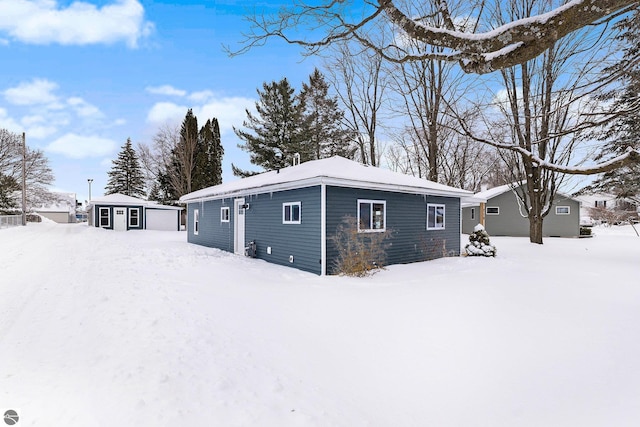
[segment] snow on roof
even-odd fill
[[[472,192],[452,187],[385,169],[365,165],[338,156],[306,162],[299,165],[266,172],[239,180],[233,181],[210,187],[190,193],[181,197],[180,202],[186,202],[209,198],[228,197],[250,191],[261,192],[300,188],[324,183],[330,185],[422,194],[426,194],[463,197],[472,197]]]
[[[89,203],[89,207],[97,204],[104,205],[112,205],[135,206],[146,206],[147,208],[158,209],[174,209],[181,210],[182,208],[174,206],[161,205],[154,201],[149,201],[142,199],[117,193],[101,197],[93,198]]]
[[[513,190],[524,184],[524,180],[523,182],[516,182],[507,184],[476,193],[473,198],[477,200],[471,200],[471,203],[467,203],[464,207],[478,205],[480,200],[481,201],[485,202],[497,196]],[[579,200],[576,198],[561,192],[558,192],[557,195],[564,197],[567,199]]]

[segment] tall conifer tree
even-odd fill
[[[118,193],[134,197],[139,197],[144,198],[146,195],[145,190],[144,177],[135,150],[132,145],[130,137],[128,138],[116,160],[112,161],[113,165],[111,171],[107,172],[109,177],[105,190],[105,195]]]
[[[234,128],[235,133],[245,143],[238,146],[250,154],[250,162],[267,170],[279,169],[292,164],[295,154],[299,153],[302,161],[309,160],[303,128],[303,118],[304,106],[300,99],[294,95],[295,91],[291,86],[286,78],[278,82],[264,83],[262,91],[258,90],[259,99],[256,103],[257,116],[246,110],[247,118],[242,125],[249,131],[241,130]],[[252,174],[251,172],[243,171],[234,166],[234,174],[244,176]]]

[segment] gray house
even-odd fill
[[[493,236],[529,236],[529,221],[525,211],[514,190],[514,184],[508,184],[474,194],[477,199],[486,200],[486,203],[472,203],[464,205],[462,211],[462,232],[469,235],[478,223],[482,223],[489,234]],[[543,237],[576,237],[580,235],[580,201],[568,195],[557,193],[549,214],[543,219]]]
[[[407,263],[440,257],[444,254],[460,255],[460,221],[461,199],[473,196],[470,192],[375,167],[370,167],[339,157],[312,161],[203,189],[183,196],[180,201],[187,204],[187,229],[189,242],[240,254],[246,253],[272,263],[289,266],[320,275],[332,274],[337,253],[330,239],[345,217],[357,218],[358,233],[374,233],[389,230],[392,236],[388,242],[387,264]]]
[[[106,196],[92,199],[87,206],[88,225],[98,227],[120,231],[149,229],[150,230],[180,231],[180,214],[183,208],[172,206],[168,206],[121,194],[111,194]]]

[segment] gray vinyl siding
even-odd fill
[[[487,207],[499,207],[499,215],[485,215],[485,228],[490,235],[503,236],[528,237],[530,233],[529,226],[529,220],[522,211],[515,196],[511,190],[502,194],[489,199],[486,204]],[[549,213],[543,220],[543,237],[574,237],[579,236],[579,227],[580,203],[576,200],[557,195]],[[570,215],[556,215],[556,206],[570,206]]]
[[[321,275],[321,214],[320,210],[321,190],[319,185],[305,188],[269,193],[264,193],[245,196],[245,201],[250,207],[245,214],[245,236],[246,242],[255,241],[257,249],[257,258],[276,264],[293,267],[305,271]],[[283,203],[294,203],[301,202],[300,224],[283,224]],[[267,253],[267,247],[271,247],[271,254]],[[290,256],[293,256],[293,263],[290,262]]]
[[[467,234],[471,234],[475,226],[480,223],[480,206],[466,207],[462,209],[462,233]],[[474,218],[472,220],[471,213],[473,209],[474,214]]]
[[[438,258],[444,255],[459,255],[460,245],[460,198],[418,195],[362,189],[327,186],[327,199],[327,273],[332,275],[337,252],[331,239],[345,216],[357,217],[357,199],[382,200],[386,201],[386,228],[392,232],[388,243],[386,265],[421,261]],[[445,230],[427,230],[427,203],[445,204]]]
[[[187,204],[187,220],[186,225],[188,242],[205,246],[219,249],[230,252],[234,252],[234,239],[233,241],[234,224],[233,199],[228,198],[226,199],[213,200],[191,203]],[[230,222],[221,222],[220,211],[223,206],[230,207]],[[199,231],[198,235],[194,235],[194,226],[193,222],[195,209],[199,209]]]

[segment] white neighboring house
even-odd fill
[[[75,193],[54,193],[58,200],[55,202],[45,206],[38,207],[33,209],[39,215],[57,223],[76,223],[76,206],[77,202]]]
[[[153,202],[121,194],[111,194],[106,196],[92,199],[87,206],[88,225],[117,231],[140,230],[145,229],[151,230],[180,231],[181,207],[163,205]]]
[[[580,217],[581,225],[594,225],[597,221],[597,219],[593,217],[593,209],[596,208],[606,209],[612,211],[618,209],[629,208],[631,205],[631,208],[640,213],[640,208],[631,202],[624,199],[617,199],[614,195],[606,193],[593,193],[576,196],[576,199],[581,200],[581,208]]]

